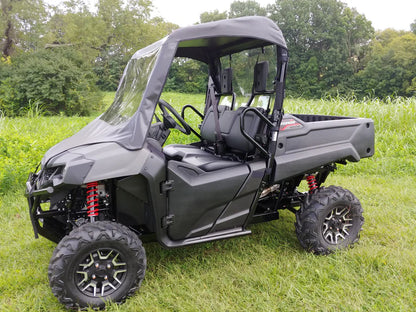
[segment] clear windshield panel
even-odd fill
[[[231,67],[233,71],[233,78],[232,82],[235,95],[236,95],[234,108],[237,108],[242,106],[246,106],[252,95],[254,78],[254,68],[257,63],[267,61],[269,64],[269,69],[267,77],[267,90],[274,90],[274,85],[277,74],[277,53],[276,46],[272,45],[269,46],[247,50],[227,56],[221,57],[221,66],[223,69]],[[255,100],[257,101],[251,105],[256,104],[260,107],[268,105],[271,96],[265,96]]]
[[[150,76],[154,67],[161,48],[165,40],[165,38],[147,47],[136,52],[128,63],[125,69],[116,93],[114,101],[104,114],[99,118],[112,125],[118,125],[130,119],[138,109],[139,107]]]

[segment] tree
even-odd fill
[[[366,59],[367,63],[366,67],[357,74],[355,81],[356,94],[363,96],[370,95],[380,97],[384,97],[396,95],[399,96],[414,96],[416,93],[416,36],[413,32],[397,31],[392,29],[388,29],[378,33],[375,39],[371,44],[371,52]]]
[[[415,34],[416,34],[416,18],[414,21],[410,26],[411,31]]]
[[[221,12],[217,10],[212,11],[208,12],[203,12],[200,16],[200,23],[204,23],[214,21],[230,18],[234,18],[246,16],[266,16],[267,12],[266,8],[262,7],[259,3],[253,0],[248,0],[244,1],[235,1],[231,3],[229,11]]]
[[[267,10],[266,12],[266,8],[261,7],[261,5],[257,2],[253,0],[247,0],[245,1],[235,1],[231,3],[229,13],[229,18],[233,18],[247,16],[266,16]]]
[[[218,10],[214,10],[214,11],[200,13],[200,23],[204,23],[214,21],[226,19],[228,18],[228,16],[227,12],[219,12]]]
[[[289,50],[290,59],[287,86],[289,93],[308,97],[320,97],[327,93],[333,93],[347,90],[354,74],[362,67],[361,63],[366,46],[374,31],[369,21],[354,9],[350,9],[343,3],[336,0],[277,0],[274,4],[268,6],[269,15],[279,26],[285,36]]]
[[[253,15],[266,15],[273,19],[280,27],[286,39],[289,50],[290,59],[287,86],[288,91],[293,95],[309,97],[320,97],[327,93],[345,92],[349,91],[353,75],[364,67],[364,57],[368,51],[368,42],[372,38],[374,31],[370,21],[353,9],[348,8],[345,4],[337,0],[279,0],[265,8],[255,1],[249,0],[247,1],[235,1],[231,3],[229,12],[219,13],[218,11],[201,13],[201,22],[219,19],[226,16],[230,18]]]
[[[110,91],[115,90],[124,68],[128,60],[134,52],[165,36],[179,26],[166,22],[160,18],[150,18],[151,8],[151,2],[147,0],[136,0],[132,1],[120,0],[99,0],[97,4],[97,12],[91,12],[82,0],[72,0],[65,3],[65,9],[55,8],[55,12],[49,23],[49,31],[46,37],[51,42],[74,46],[94,65],[94,71],[99,76],[98,85],[104,90]]]
[[[93,58],[103,52],[107,53],[108,49],[119,50],[124,54],[131,54],[138,49],[151,43],[155,38],[149,38],[146,25],[150,19],[151,1],[137,0],[132,1],[114,0],[99,0],[97,4],[97,12],[90,12],[82,0],[67,1],[63,10],[56,8],[49,24],[48,41],[74,45],[79,49],[83,50],[83,53]]]
[[[42,44],[42,35],[47,18],[47,12],[43,0],[0,0],[1,9],[0,14],[0,47],[2,56],[7,57],[12,55],[17,49],[26,51],[37,48]]]

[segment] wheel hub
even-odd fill
[[[85,271],[91,278],[97,282],[102,282],[106,280],[108,280],[108,276],[113,276],[114,274],[114,267],[113,267],[111,262],[107,261],[96,261],[92,266]]]
[[[349,231],[353,224],[352,223],[353,220],[350,213],[350,207],[343,206],[341,207],[335,207],[326,217],[323,223],[323,229],[322,233],[324,238],[328,243],[336,245],[342,242],[350,235]]]
[[[120,253],[112,249],[100,249],[90,253],[78,266],[78,270],[76,272],[75,280],[78,288],[83,294],[94,297],[102,296],[100,297],[108,296],[119,288],[125,280],[127,272],[127,267],[125,262],[121,258]]]

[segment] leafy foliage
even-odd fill
[[[229,18],[234,18],[246,16],[266,16],[267,13],[266,8],[262,7],[259,3],[253,0],[248,0],[244,1],[235,1],[231,3],[230,8],[229,14]]]
[[[200,22],[203,23],[225,19],[229,18],[228,17],[228,15],[226,11],[224,12],[219,12],[218,10],[214,10],[214,11],[200,13]]]
[[[320,97],[326,94],[335,94],[340,90],[347,90],[352,76],[361,66],[361,60],[366,49],[366,42],[371,38],[374,31],[369,21],[354,9],[350,9],[343,3],[336,0],[301,0],[297,1],[285,0],[277,0],[274,5],[270,5],[271,18],[276,21],[285,36],[290,54],[289,71],[287,85],[289,94],[296,96],[315,97]]]
[[[94,73],[98,76],[97,85],[101,90],[106,91],[112,91],[116,90],[123,73],[123,71],[128,61],[128,59],[118,50],[113,51],[110,47],[107,51],[102,51],[95,61],[94,68]]]
[[[333,96],[340,94],[357,96],[363,98],[367,96],[385,98],[391,96],[414,96],[416,91],[415,41],[412,32],[396,32],[388,29],[374,36],[374,30],[370,22],[361,14],[341,1],[335,0],[277,0],[265,8],[255,1],[251,0],[244,1],[234,1],[227,12],[212,11],[200,14],[200,22],[206,22],[221,19],[252,15],[267,15],[279,25],[286,39],[289,51],[290,59],[286,86],[288,95],[309,98],[320,98],[328,95]],[[416,22],[410,26],[414,33]]]
[[[44,43],[42,38],[45,31],[45,26],[47,18],[47,11],[43,0],[0,0],[0,46],[1,56],[8,57],[12,55],[18,49],[26,51],[39,47]]]
[[[29,102],[40,102],[46,113],[53,114],[62,113],[84,115],[88,114],[98,106],[100,101],[96,85],[102,90],[115,91],[127,61],[135,51],[163,37],[177,26],[158,17],[150,18],[152,3],[147,0],[128,1],[124,0],[99,0],[96,11],[90,10],[83,0],[72,0],[64,2],[61,7],[51,7],[44,4],[43,0],[30,1],[26,0],[1,0],[0,43],[3,58],[11,61],[12,65],[7,67],[4,61],[0,61],[0,108],[7,116],[16,116],[29,106]]]
[[[229,11],[219,12],[218,10],[214,10],[209,12],[204,12],[200,14],[200,23],[204,23],[214,21],[230,18],[234,18],[246,16],[266,16],[267,12],[266,8],[261,6],[257,1],[251,0],[241,1],[237,0],[231,3]]]
[[[357,94],[361,95],[372,94],[379,97],[387,97],[392,95],[401,96],[412,96],[416,95],[416,35],[410,32],[398,31],[387,29],[377,34],[376,38],[371,45],[371,53],[366,58],[367,66],[356,75],[355,86]]]
[[[416,34],[416,18],[415,20],[410,26],[411,31],[415,34]]]
[[[60,44],[69,44],[81,51],[85,59],[94,64],[94,71],[99,78],[97,83],[101,90],[114,91],[122,74],[124,67],[131,56],[135,51],[148,45],[169,33],[178,26],[171,23],[166,22],[160,18],[150,18],[151,6],[151,1],[137,0],[133,1],[113,0],[99,0],[97,6],[97,11],[92,13],[82,1],[68,1],[63,11],[56,9],[50,21],[47,36],[49,42],[54,42]]]
[[[0,87],[0,109],[8,116],[12,116],[21,115],[31,102],[37,101],[41,102],[45,111],[50,114],[58,114],[63,113],[67,115],[88,115],[90,112],[101,108],[101,96],[95,84],[96,78],[92,72],[89,64],[84,61],[81,55],[72,49],[62,48],[51,50],[41,50],[37,52],[22,55],[14,60],[8,69],[9,73],[8,77],[1,82]]]
[[[206,91],[206,87],[208,74],[208,68],[206,64],[195,60],[183,58],[177,58],[173,63],[170,69],[169,75],[164,89],[166,91],[171,91],[187,93],[202,93]]]
[[[0,104],[2,112],[11,115],[19,114],[31,103],[40,102],[45,113],[88,114],[86,90],[94,90],[93,82],[102,90],[115,91],[127,60],[137,50],[165,36],[178,26],[151,15],[153,9],[151,0],[98,0],[95,11],[86,5],[86,0],[68,0],[58,7],[46,5],[44,0],[0,0],[0,48],[3,61],[0,61]],[[287,40],[290,56],[287,84],[287,95],[317,98],[327,95],[348,94],[363,97],[368,95],[382,97],[394,95],[411,96],[415,94],[416,84],[414,60],[414,40],[410,32],[402,32],[397,35],[378,34],[374,38],[374,29],[365,17],[339,0],[276,0],[266,7],[253,0],[237,0],[230,4],[230,10],[205,12],[200,15],[200,22],[204,22],[250,15],[268,16],[280,26]],[[84,88],[78,87],[74,89],[61,88],[52,83],[41,84],[34,79],[35,71],[25,70],[19,63],[31,64],[28,60],[45,47],[69,47],[74,49],[83,61],[80,71],[69,70],[70,66],[61,58],[56,62],[64,66],[70,82],[83,81]],[[206,68],[188,62],[173,64],[166,90],[197,93],[205,90]],[[45,61],[33,62],[39,77],[52,76],[53,66],[45,52]],[[201,72],[200,76],[190,79],[185,76],[192,68]],[[23,82],[17,90],[13,90],[20,78]],[[62,99],[71,101],[63,109]],[[185,74],[178,73],[179,66],[183,66]],[[22,90],[33,82],[32,90]],[[55,74],[55,81],[62,81],[59,74]],[[49,97],[46,103],[42,102],[47,92]],[[46,69],[40,69],[40,64],[48,64]],[[89,106],[96,106],[94,98]],[[415,32],[415,22],[410,27]],[[78,95],[70,94],[72,89]]]
[[[229,11],[221,13],[217,11],[203,13],[200,17],[201,23],[220,19],[225,17],[229,18],[252,15],[266,15],[273,19],[280,27],[286,39],[290,55],[289,69],[287,83],[287,91],[289,95],[310,98],[318,98],[326,95],[349,94],[354,93],[355,81],[354,76],[368,64],[367,57],[372,47],[368,44],[373,37],[374,30],[369,21],[365,17],[338,0],[301,0],[297,1],[287,0],[277,0],[266,8],[252,0],[245,1],[234,1],[231,5]],[[361,97],[363,93],[357,92]]]

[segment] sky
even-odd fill
[[[410,24],[416,20],[416,0],[342,0],[350,7],[355,7],[359,13],[364,14],[368,20],[372,22],[373,27],[377,30],[382,30],[388,28],[393,28],[397,30],[410,30]],[[181,26],[191,25],[199,21],[199,16],[202,12],[211,11],[218,9],[220,12],[227,11],[234,0],[152,0],[153,4],[155,8],[154,13],[161,16],[167,20]],[[274,0],[256,0],[263,6],[274,3]]]
[[[397,30],[410,30],[410,24],[416,20],[416,0],[342,0],[350,7],[355,7],[359,13],[364,14],[368,20],[372,22],[373,27],[377,30],[383,30],[387,28],[393,28]],[[152,0],[154,8],[153,16],[160,16],[170,22],[177,24],[182,27],[194,24],[199,21],[200,14],[207,11],[213,11],[217,9],[221,12],[229,10],[231,3],[235,0]],[[255,0],[263,6],[274,3],[274,0]],[[54,4],[58,4],[64,0],[46,0],[47,3]],[[85,0],[86,3],[95,3],[97,0]]]

